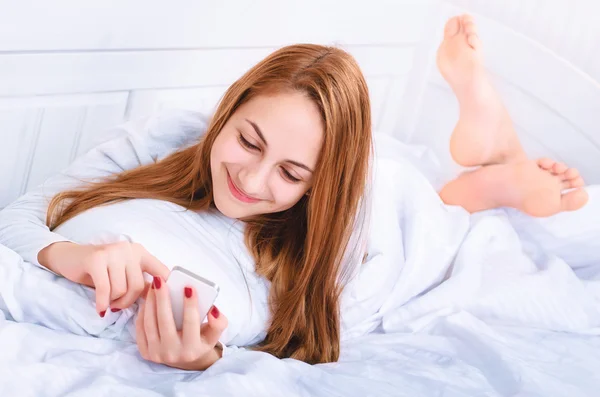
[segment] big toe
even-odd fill
[[[574,211],[579,209],[583,207],[587,202],[589,198],[588,194],[585,189],[580,188],[569,192],[562,195],[561,200],[561,211]]]
[[[446,38],[450,38],[454,36],[459,33],[460,29],[460,17],[456,16],[448,20],[445,26],[444,33],[444,37]]]

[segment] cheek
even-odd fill
[[[217,140],[213,146],[213,152],[211,156],[214,160],[215,165],[222,163],[238,163],[242,161],[247,157],[247,153],[239,144],[236,139],[230,138],[225,138],[222,140]]]
[[[281,207],[290,207],[296,204],[302,197],[306,193],[306,189],[299,185],[291,184],[279,178],[277,182],[272,185],[272,189],[276,204]]]

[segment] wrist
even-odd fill
[[[66,247],[75,244],[67,241],[59,241],[51,244],[39,251],[37,258],[39,263],[43,266],[53,271],[58,274],[61,274],[59,270],[56,265],[61,262],[56,260],[56,258]]]
[[[86,280],[85,274],[79,268],[80,262],[79,257],[75,251],[82,246],[69,241],[59,241],[51,244],[41,250],[38,254],[38,262],[45,267],[57,274],[77,283],[92,286],[91,280]]]
[[[222,352],[223,350],[219,341],[216,346],[205,356],[197,363],[197,370],[203,371],[207,369],[211,366],[222,357]]]

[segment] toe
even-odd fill
[[[469,34],[471,35],[467,35],[467,42],[469,45],[469,46],[475,50],[479,50],[481,47],[481,42],[478,35],[476,34]]]
[[[569,168],[564,174],[564,178],[568,180],[571,180],[576,178],[580,176],[578,169],[574,168]]]
[[[444,31],[444,36],[445,38],[449,38],[454,36],[459,33],[460,27],[460,18],[458,17],[454,17],[447,21]]]
[[[556,175],[561,178],[561,186],[563,190],[568,189],[576,188],[584,186],[583,180],[580,176],[579,171],[575,168],[568,168],[564,173]]]
[[[474,19],[472,15],[465,13],[460,16],[460,19],[463,24],[466,23],[474,23]]]
[[[543,169],[548,171],[551,170],[555,163],[555,161],[549,158],[540,158],[542,159],[538,159],[537,162],[538,166]]]
[[[569,188],[579,188],[585,186],[585,184],[584,179],[580,176],[577,177],[572,179],[571,178],[568,182],[569,184]]]
[[[574,211],[579,209],[584,206],[587,202],[589,197],[587,192],[583,189],[577,189],[562,195],[561,198],[561,211]]]
[[[554,164],[552,168],[552,172],[556,175],[565,173],[566,172],[568,168],[566,164],[559,162],[558,162]]]
[[[469,17],[470,18],[463,18],[461,22],[461,24],[464,30],[467,34],[474,34],[478,33],[477,25],[475,24],[473,20]]]

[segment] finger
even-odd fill
[[[103,317],[110,304],[110,289],[111,291],[109,275],[106,268],[98,264],[91,263],[88,272],[92,280],[96,293],[96,310]]]
[[[227,327],[228,323],[227,319],[214,305],[209,312],[207,316],[208,322],[203,324],[201,328],[201,335],[203,342],[213,347],[217,344],[222,333]]]
[[[173,346],[179,343],[179,339],[173,315],[169,291],[163,280],[159,277],[155,275],[154,280],[154,290],[153,288],[157,310],[157,319],[159,335],[162,343],[169,346]]]
[[[111,262],[108,266],[108,273],[110,281],[111,289],[110,298],[111,302],[115,301],[121,297],[126,294],[127,288],[127,282],[125,269],[125,265],[121,263],[117,262]]]
[[[145,302],[144,323],[144,328],[146,337],[148,344],[148,353],[151,360],[158,362],[160,361],[160,339],[156,317],[156,307],[154,289],[150,289]]]
[[[148,350],[148,342],[146,338],[144,324],[144,319],[145,305],[143,302],[140,306],[138,313],[138,316],[136,320],[136,342],[141,356],[145,359],[149,359]]]
[[[143,292],[144,294],[145,286],[143,274],[139,268],[135,265],[130,264],[125,270],[126,276],[127,292],[122,297],[111,303],[112,308],[124,309],[132,305]]]
[[[166,266],[144,248],[140,245],[135,245],[137,251],[139,255],[141,267],[144,272],[148,273],[153,276],[158,276],[165,280],[168,278],[170,271],[168,267]]]
[[[184,296],[184,305],[182,333],[182,340],[185,351],[199,345],[201,341],[201,330],[200,332],[201,321],[199,313],[198,301],[196,295],[196,291],[191,287],[185,287],[183,292]]]

